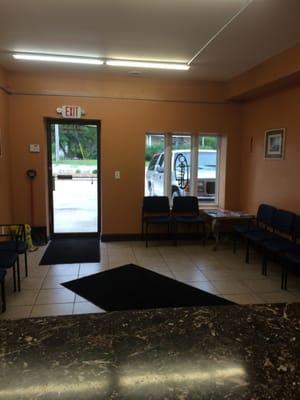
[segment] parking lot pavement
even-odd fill
[[[97,180],[93,179],[93,181],[89,179],[81,180],[74,179],[72,180],[56,180],[55,185],[55,189],[53,193],[54,219],[54,233],[71,232],[98,232],[97,222],[98,218],[97,213]]]

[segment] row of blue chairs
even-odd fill
[[[191,225],[195,226],[198,234],[200,225],[202,229],[202,235],[203,245],[205,245],[205,239],[206,235],[205,228],[205,217],[199,213],[198,199],[194,196],[174,197],[172,208],[171,210],[169,200],[167,196],[146,196],[143,201],[142,214],[142,236],[145,242],[146,247],[148,247],[149,233],[149,225],[163,225],[167,226],[168,232],[168,236],[174,240],[174,245],[177,245],[178,233],[178,228],[180,224]]]
[[[287,284],[288,274],[291,270],[296,272],[300,265],[300,246],[299,242],[300,236],[300,216],[292,212],[279,209],[267,204],[261,204],[258,209],[256,218],[247,224],[241,224],[233,227],[234,239],[234,253],[236,250],[236,242],[238,237],[243,237],[246,241],[246,249],[245,262],[249,264],[250,250],[251,246],[262,250],[262,274],[267,275],[267,266],[269,258],[276,258],[282,266],[281,283],[281,288],[287,291]]]
[[[0,224],[0,276],[1,295],[2,307],[2,312],[6,312],[5,284],[6,271],[11,268],[13,272],[13,279],[14,291],[21,291],[20,274],[20,261],[19,256],[23,253],[25,260],[25,275],[28,276],[27,249],[27,244],[25,238],[25,229],[24,225],[20,224],[15,225],[9,224]]]

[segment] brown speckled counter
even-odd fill
[[[131,399],[163,400],[176,399],[212,399],[285,400],[300,399],[299,352],[300,304],[282,305],[201,307],[153,310],[74,316],[39,318],[0,322],[0,400],[18,399]]]

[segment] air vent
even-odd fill
[[[131,76],[133,76],[138,77],[142,75],[143,74],[139,71],[130,71],[127,73]]]

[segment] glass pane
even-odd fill
[[[171,164],[172,168],[171,173],[171,179],[172,191],[171,189],[172,198],[176,196],[181,196],[190,195],[191,185],[190,186],[191,166],[191,136],[185,135],[172,135],[172,157]]]
[[[98,170],[97,159],[97,127],[93,125],[65,124],[51,124],[51,131],[52,159],[53,193],[53,223],[54,233],[98,232],[98,217],[97,212],[98,208],[97,189]]]
[[[198,181],[197,186],[197,195],[200,202],[207,203],[212,203],[216,201],[217,176],[218,142],[218,136],[199,136],[198,159],[198,172],[197,177]]]
[[[164,157],[165,139],[164,135],[160,134],[146,134],[145,155],[145,196],[159,196],[164,195]]]

